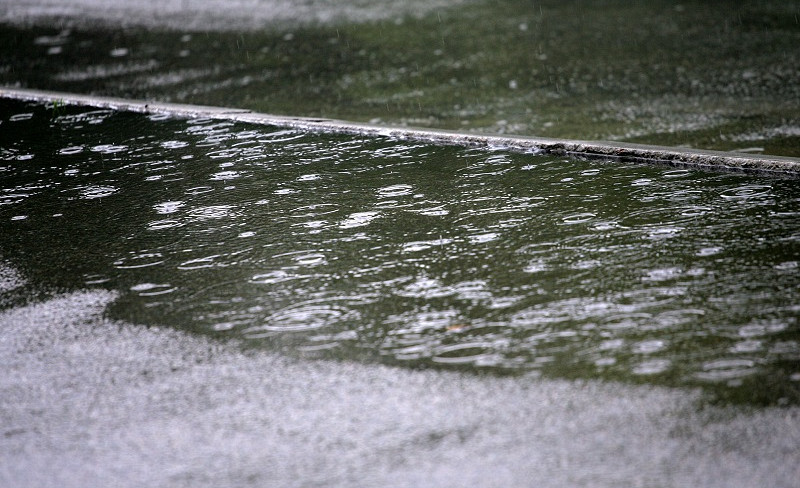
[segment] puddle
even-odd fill
[[[441,368],[701,387],[729,400],[759,403],[796,402],[800,333],[797,321],[800,276],[795,272],[800,243],[800,194],[794,178],[570,160],[535,155],[418,144],[384,138],[316,134],[238,123],[149,117],[139,114],[106,112],[95,124],[73,123],[97,113],[81,107],[56,108],[10,100],[0,101],[0,146],[8,149],[0,162],[0,250],[31,286],[62,291],[96,285],[120,293],[110,315],[130,322],[169,326],[198,333],[240,337],[256,346],[303,355]],[[66,147],[106,148],[92,151],[62,151]],[[221,171],[236,173],[236,178],[218,178]],[[171,177],[153,179],[154,171]]]

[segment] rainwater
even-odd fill
[[[4,297],[3,307],[14,306],[38,295],[101,287],[122,293],[108,314],[134,323],[174,327],[198,333],[243,339],[249,346],[277,349],[289,354],[505,374],[525,374],[701,387],[720,400],[761,404],[797,403],[800,398],[800,272],[800,188],[793,176],[718,172],[674,167],[597,162],[378,138],[311,133],[211,119],[187,119],[1,100],[0,115],[0,258],[27,277],[27,285]]]

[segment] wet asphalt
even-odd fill
[[[796,487],[800,438],[800,408],[747,410],[701,406],[698,392],[645,386],[547,380],[533,377],[503,378],[439,371],[415,371],[378,365],[290,359],[265,351],[248,351],[235,341],[222,342],[169,330],[111,321],[102,317],[104,308],[116,297],[112,292],[87,290],[8,310],[0,314],[0,359],[5,373],[0,377],[0,487],[42,487],[165,486],[174,487],[363,487],[575,487],[661,486],[668,487]],[[6,267],[3,272],[6,294],[22,283],[18,274]]]
[[[220,487],[579,487],[796,487],[800,476],[800,408],[748,409],[705,405],[698,391],[593,382],[558,381],[533,377],[504,378],[443,371],[416,371],[379,365],[291,359],[266,351],[248,350],[238,343],[110,320],[103,313],[116,294],[105,290],[83,290],[0,311],[0,487],[103,487],[107,486]],[[352,2],[345,8],[332,1],[271,1],[273,18],[247,14],[248,4],[270,4],[253,0],[191,2],[190,10],[180,10],[188,2],[139,0],[113,6],[98,0],[49,1],[43,0],[2,0],[0,18],[35,19],[50,15],[83,15],[86,21],[150,22],[160,12],[183,12],[176,22],[263,22],[382,14],[396,8],[419,9],[430,2]],[[13,294],[26,284],[24,273],[7,263],[0,265],[0,294]]]

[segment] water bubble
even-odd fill
[[[183,262],[177,266],[177,269],[184,270],[191,270],[215,267],[220,264],[216,260],[222,256],[217,254],[204,257],[192,259]]]
[[[763,349],[763,345],[762,341],[756,340],[748,340],[744,341],[738,342],[731,347],[730,350],[731,353],[753,353]]]
[[[17,204],[23,202],[27,198],[31,196],[31,194],[25,193],[9,193],[11,194],[0,195],[0,205],[12,205]]]
[[[95,199],[107,197],[119,191],[119,189],[115,187],[111,186],[97,185],[91,185],[80,188],[80,194],[81,198],[90,200]]]
[[[62,45],[68,42],[71,32],[68,28],[60,32],[56,35],[50,36],[48,35],[35,37],[33,41],[34,45],[47,46],[55,46]]]
[[[353,213],[339,224],[339,228],[346,229],[365,226],[369,224],[378,217],[380,216],[380,212],[374,211],[370,211],[368,212],[361,212]]]
[[[153,206],[155,210],[158,214],[171,214],[176,212],[186,204],[182,201],[166,201]]]
[[[316,174],[305,174],[307,175],[302,175],[296,179],[298,180],[296,181],[302,181],[300,182],[309,181],[315,181],[320,179],[322,175]]]
[[[234,205],[211,205],[213,206],[208,206],[192,209],[189,213],[190,218],[197,221],[213,220],[227,218],[233,218],[236,214]]]
[[[179,221],[175,220],[164,219],[166,220],[160,220],[152,221],[147,224],[147,230],[161,230],[171,228],[181,227],[185,224]]]
[[[238,171],[222,171],[212,174],[209,178],[210,180],[215,181],[222,181],[234,179],[241,177],[243,174]]]
[[[494,361],[488,361],[493,357],[491,353],[491,344],[483,342],[472,342],[468,343],[440,346],[435,348],[431,360],[436,363],[445,364],[461,364],[476,363],[480,362],[484,364]]]
[[[111,281],[111,278],[105,275],[97,274],[91,273],[93,274],[88,274],[84,275],[84,284],[91,286],[106,283]]]
[[[312,300],[295,304],[282,309],[265,317],[262,325],[255,326],[245,330],[243,335],[253,338],[261,337],[277,332],[300,332],[321,329],[342,322],[352,321],[358,317],[357,312],[340,303],[329,303],[324,300]]]
[[[587,222],[594,218],[597,214],[585,212],[587,213],[580,213],[567,216],[562,218],[562,223],[566,225],[571,225],[583,223]]]
[[[683,271],[679,268],[672,267],[668,268],[648,270],[642,280],[646,282],[660,282],[665,281],[672,280],[681,276]]]
[[[769,196],[773,187],[766,185],[748,184],[729,190],[725,191],[720,195],[723,199],[735,201],[744,201]]]
[[[715,255],[719,253],[723,250],[723,248],[718,246],[714,246],[716,247],[709,247],[701,248],[696,254],[697,256],[704,257],[711,256]]]
[[[455,294],[454,290],[450,287],[445,285],[438,279],[425,276],[420,276],[411,283],[396,291],[395,294],[399,296],[428,299],[449,296]]]
[[[611,366],[617,363],[617,362],[616,358],[612,357],[606,357],[604,358],[599,358],[594,361],[594,365],[598,367],[604,367]]]
[[[327,264],[326,256],[321,253],[315,253],[302,253],[294,256],[294,260],[298,265],[311,267],[320,265]]]
[[[527,266],[523,270],[524,272],[529,273],[537,273],[545,271],[551,268],[549,266],[544,260],[534,260],[529,262]]]
[[[91,151],[96,152],[103,154],[114,154],[120,152],[126,151],[130,148],[125,145],[119,145],[104,144],[100,145],[94,146],[90,148]]]
[[[421,209],[409,209],[408,211],[419,215],[432,216],[445,216],[451,213],[442,206],[438,206],[436,207],[427,208]]]
[[[695,374],[695,378],[708,381],[721,381],[744,377],[756,372],[755,362],[748,359],[721,359],[707,362],[702,365],[702,371]]]
[[[666,226],[668,227],[660,227],[652,229],[648,233],[647,238],[653,240],[659,240],[673,238],[679,235],[683,229],[679,227]]]
[[[783,271],[796,270],[798,267],[798,261],[786,261],[775,265],[775,269]]]
[[[118,269],[137,269],[160,265],[164,263],[164,258],[162,254],[157,252],[149,252],[137,252],[131,253],[127,256],[119,259],[113,262],[113,266]]]
[[[620,349],[624,346],[625,342],[623,339],[610,339],[601,342],[598,346],[598,350],[604,351],[609,350],[616,350]]]
[[[416,241],[403,244],[401,250],[405,253],[417,252],[427,250],[433,247],[441,246],[449,244],[453,242],[452,239],[441,239],[423,241]]]
[[[60,149],[57,154],[64,155],[68,155],[77,154],[83,151],[84,150],[84,146],[80,145],[81,146],[71,146],[64,148]]]
[[[32,119],[34,114],[32,113],[19,113],[21,114],[17,114],[10,116],[8,120],[11,122],[26,121]]]
[[[166,149],[177,149],[185,147],[189,145],[189,143],[184,141],[173,140],[169,140],[160,143],[161,147],[165,148]]]
[[[665,341],[661,340],[647,340],[634,344],[631,349],[633,353],[640,354],[650,354],[662,350],[666,345]]]
[[[379,188],[377,192],[379,198],[392,198],[400,196],[406,196],[412,194],[414,188],[410,185],[404,184],[399,184]]]
[[[742,337],[758,337],[783,331],[789,327],[786,323],[779,321],[768,321],[762,322],[753,323],[743,326],[738,329],[738,335]]]
[[[146,283],[143,283],[130,287],[130,290],[136,292],[140,296],[155,296],[167,294],[174,292],[176,288],[169,284]]]
[[[671,361],[664,359],[655,359],[642,362],[634,366],[631,372],[636,375],[651,375],[663,373],[669,369],[671,365]]]
[[[285,270],[275,270],[264,273],[257,274],[250,278],[249,282],[259,284],[275,284],[297,279],[302,277],[302,275],[295,274]]]
[[[499,234],[494,232],[490,232],[488,233],[478,234],[467,236],[468,239],[471,244],[480,244],[490,242],[496,240],[499,236]]]

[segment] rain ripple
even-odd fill
[[[253,338],[266,337],[278,332],[304,332],[321,329],[335,325],[354,321],[359,317],[359,313],[347,305],[344,299],[332,299],[322,298],[298,302],[270,314],[265,317],[262,324],[245,329],[243,333],[246,337]]]

